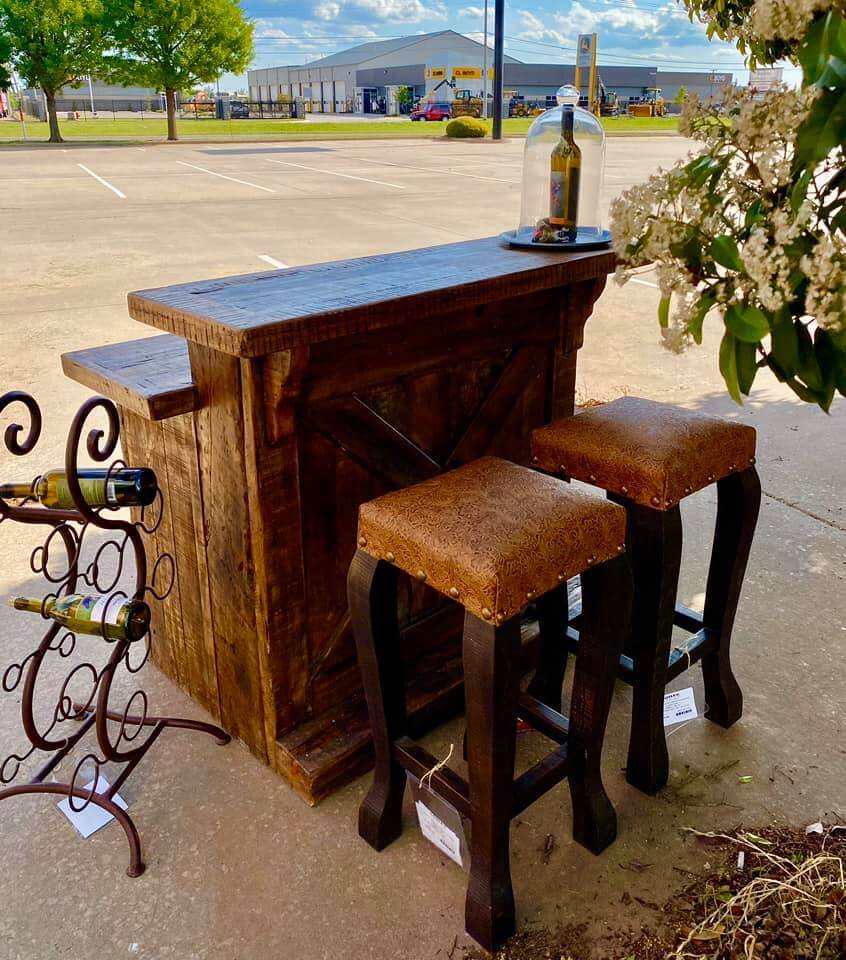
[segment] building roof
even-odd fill
[[[387,40],[367,42],[304,64],[286,65],[288,69],[297,69],[319,67],[328,67],[360,64],[438,36],[452,35],[467,43],[482,47],[483,44],[453,30],[443,30]],[[506,56],[506,62],[519,63],[512,57]]]
[[[504,80],[507,85],[529,85],[552,86],[574,82],[575,65],[539,63],[515,63],[506,65]],[[602,81],[607,87],[622,86],[647,86],[653,84],[656,76],[656,68],[646,67],[610,66],[599,64],[596,69]],[[588,82],[587,73],[583,71],[582,80],[584,84]]]

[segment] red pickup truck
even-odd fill
[[[451,108],[449,103],[441,102],[436,103],[429,103],[421,105],[414,109],[410,115],[412,121],[441,121],[450,119],[451,115]]]

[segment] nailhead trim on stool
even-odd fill
[[[756,431],[748,425],[635,397],[625,397],[550,424],[534,431],[532,437],[532,462],[541,469],[589,483],[643,505],[662,510],[670,509],[686,496],[755,462]]]

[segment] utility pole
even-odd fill
[[[502,140],[502,120],[504,85],[504,24],[505,0],[495,0],[494,45],[494,72],[493,95],[493,123],[492,136],[494,140]]]
[[[483,96],[482,117],[487,119],[488,115],[488,106],[487,102],[488,86],[488,0],[484,0],[484,4],[483,41],[484,45],[483,54]]]
[[[91,111],[92,115],[96,115],[94,96],[93,90],[92,79],[91,75],[89,73],[88,78],[88,84],[90,101]]]

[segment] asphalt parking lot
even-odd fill
[[[620,839],[599,859],[572,843],[566,788],[550,794],[514,823],[512,858],[520,930],[586,921],[592,936],[656,923],[654,910],[714,857],[684,831],[843,822],[846,774],[842,653],[846,588],[845,401],[836,402],[830,417],[800,402],[765,374],[742,410],[728,400],[716,365],[721,324],[709,319],[703,347],[675,357],[659,346],[654,276],[647,271],[622,290],[610,281],[589,322],[579,360],[577,400],[605,400],[630,393],[736,417],[757,426],[764,501],[735,633],[732,657],[746,697],[743,720],[725,732],[699,718],[673,729],[671,782],[658,798],[642,796],[623,780],[631,691],[618,685],[606,742],[605,783],[619,814]],[[59,464],[70,416],[89,391],[62,377],[61,352],[153,334],[126,316],[126,293],[136,289],[493,235],[517,225],[523,140],[500,143],[405,141],[81,146],[0,149],[0,392],[15,387],[32,391],[44,408],[45,436],[32,458],[38,470]],[[238,743],[224,749],[176,734],[142,764],[124,791],[142,835],[149,870],[139,881],[125,878],[125,841],[115,824],[82,842],[48,800],[6,800],[0,812],[0,960],[64,960],[71,955],[191,960],[365,960],[462,958],[471,946],[462,933],[465,875],[419,836],[409,809],[402,839],[377,856],[355,835],[355,812],[369,780],[364,776],[312,810]],[[604,201],[686,153],[691,144],[677,137],[608,138]],[[701,610],[715,503],[711,489],[684,503],[685,545],[680,600]],[[44,590],[27,566],[34,538],[0,526],[0,596]],[[143,681],[157,712],[197,717],[200,709],[152,667]],[[0,670],[37,635],[0,606]],[[0,756],[23,741],[15,697],[0,695]],[[424,745],[440,757],[463,735],[460,718],[430,734]],[[701,677],[695,672],[676,679],[674,688],[692,685],[703,708]],[[542,857],[551,834],[556,842],[550,857]],[[0,469],[9,472],[9,457],[0,451]]]

